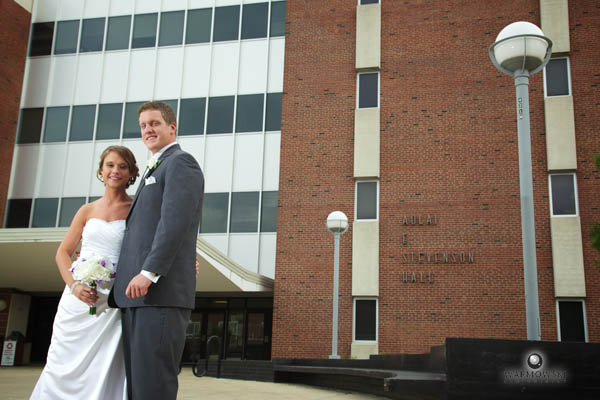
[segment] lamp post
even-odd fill
[[[340,236],[347,231],[349,225],[347,216],[342,211],[334,211],[327,216],[326,223],[326,227],[334,235],[334,266],[333,289],[333,306],[332,329],[332,352],[328,359],[339,359],[340,357],[337,352],[338,346],[338,315],[339,281],[339,250]]]
[[[532,179],[529,103],[528,91],[529,77],[544,68],[551,56],[552,43],[535,24],[527,22],[515,22],[505,27],[498,35],[495,43],[490,46],[489,52],[492,62],[500,71],[514,77],[516,92],[518,143],[521,215],[524,277],[527,331],[527,340],[541,340],[539,313],[536,256],[535,226]]]

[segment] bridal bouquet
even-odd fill
[[[74,279],[83,283],[94,289],[100,284],[113,280],[116,274],[116,264],[112,263],[107,257],[93,255],[88,257],[80,257],[74,261],[70,270],[72,272]],[[89,315],[96,315],[96,306],[91,306],[89,310]]]

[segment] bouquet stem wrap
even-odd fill
[[[80,281],[95,290],[96,290],[97,286],[113,280],[115,276],[116,268],[116,264],[111,262],[107,257],[93,255],[89,255],[86,257],[80,257],[74,261],[70,270],[73,274],[74,279]],[[89,315],[96,315],[96,306],[92,305],[89,309]]]
[[[96,315],[96,306],[94,305],[89,307],[89,315]],[[95,290],[97,287],[96,282],[94,281],[92,281],[89,285],[91,288]]]

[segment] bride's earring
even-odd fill
[[[99,172],[96,177],[97,177],[97,179],[103,183],[104,183],[104,180],[102,174]]]

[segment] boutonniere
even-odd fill
[[[157,159],[149,159],[147,163],[147,167],[149,171],[150,172],[151,172],[157,168],[161,162],[161,160]]]

